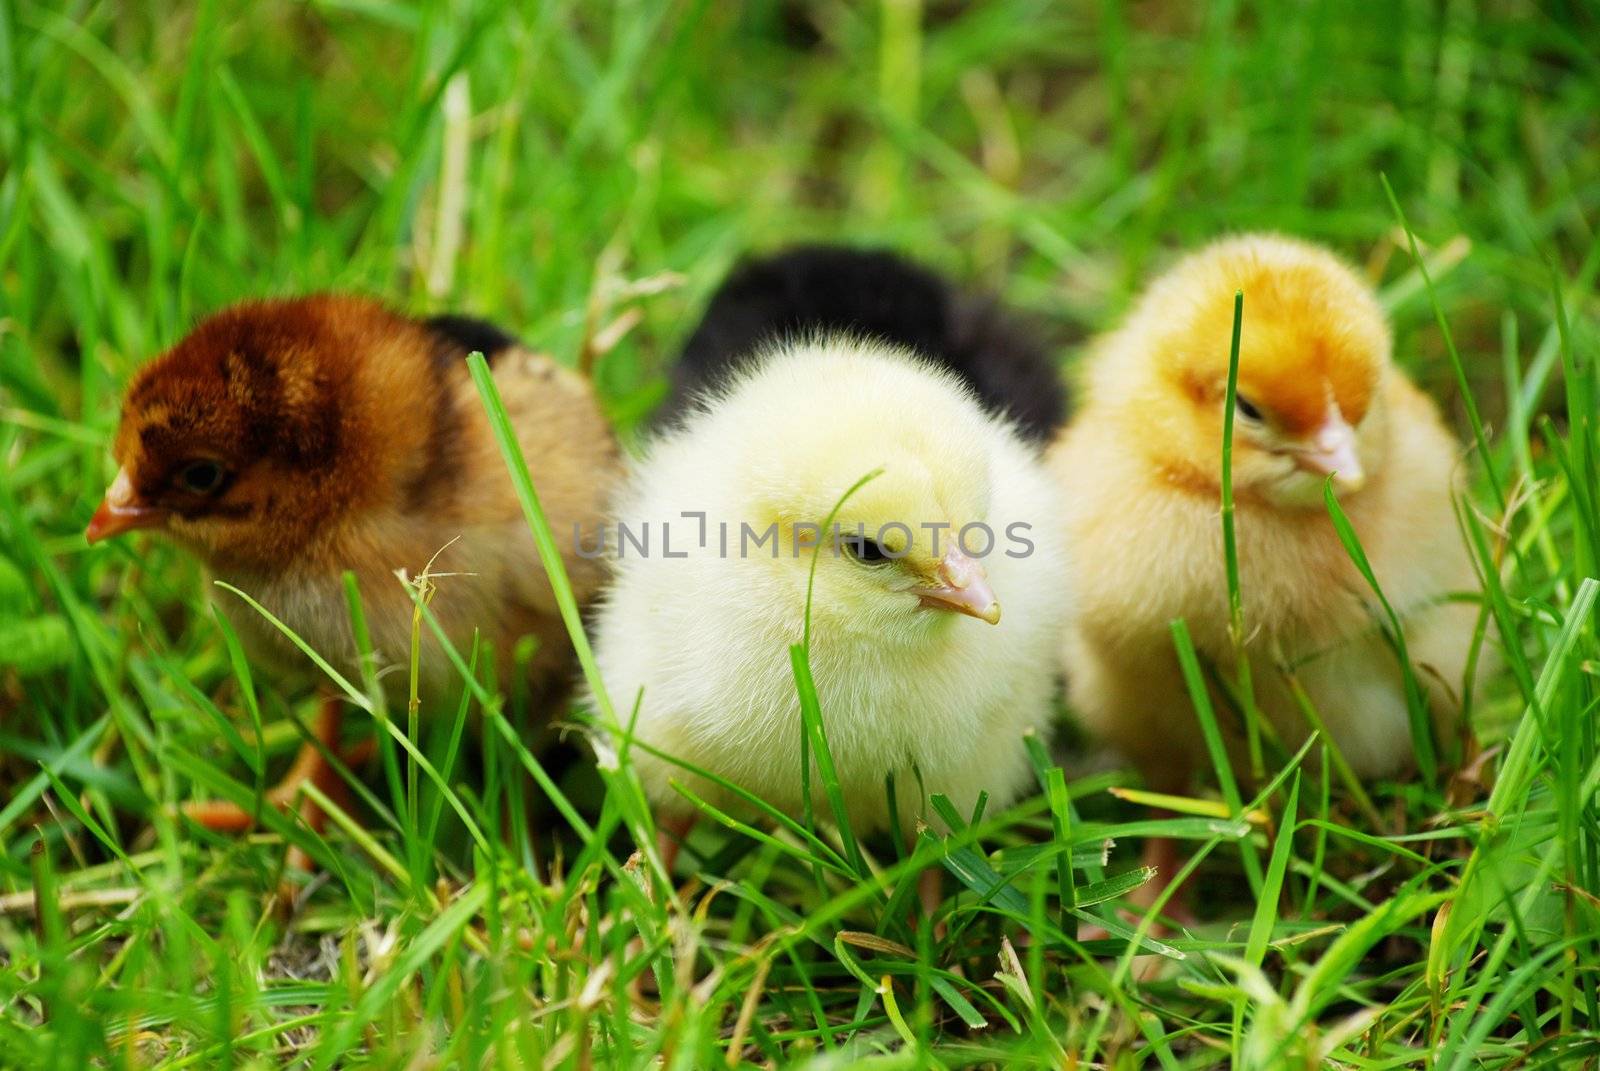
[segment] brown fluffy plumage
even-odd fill
[[[1346,553],[1321,502],[1329,474],[1386,594],[1404,618],[1411,656],[1427,686],[1436,723],[1446,733],[1456,714],[1475,620],[1474,606],[1442,600],[1479,586],[1452,512],[1459,453],[1434,407],[1390,361],[1390,331],[1373,294],[1345,264],[1321,248],[1273,236],[1247,236],[1217,243],[1187,258],[1152,285],[1125,321],[1089,356],[1079,417],[1051,451],[1051,463],[1066,492],[1071,544],[1079,562],[1078,615],[1065,647],[1071,704],[1092,729],[1126,753],[1159,789],[1181,792],[1206,755],[1173,651],[1168,622],[1183,617],[1201,654],[1231,673],[1233,659],[1219,509],[1223,410],[1235,290],[1245,293],[1234,460],[1241,589],[1260,706],[1290,742],[1305,737],[1305,722],[1276,667],[1292,667],[1353,768],[1364,777],[1399,772],[1413,761],[1402,680],[1394,654],[1378,630],[1372,594]]]
[[[443,573],[432,605],[455,642],[465,647],[478,627],[506,667],[516,640],[531,633],[540,643],[532,671],[539,686],[563,679],[568,645],[550,589],[463,360],[469,348],[485,349],[555,531],[594,530],[621,457],[586,381],[478,321],[452,317],[420,322],[359,297],[321,296],[238,304],[206,319],[172,349],[140,370],[129,387],[113,452],[122,469],[88,531],[91,542],[131,528],[157,528],[198,555],[218,577],[250,593],[324,655],[347,663],[353,649],[340,576],[348,568],[357,576],[380,659],[403,664],[408,651],[412,604],[395,571]],[[230,598],[222,601],[258,650],[293,655],[287,641],[252,611]],[[601,579],[598,564],[572,556],[566,564],[580,600],[592,596]],[[442,656],[424,653],[425,686],[442,686],[452,673]]]

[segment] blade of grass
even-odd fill
[[[1278,919],[1284,882],[1297,826],[1297,809],[1301,778],[1297,771],[1290,787],[1289,795],[1280,820],[1278,832],[1246,941],[1244,961],[1253,968],[1260,969]],[[1244,1033],[1242,1029],[1245,1009],[1244,999],[1240,996],[1234,1004],[1234,1057],[1236,1065],[1241,1058]]]
[[[1221,511],[1226,579],[1228,591],[1229,633],[1234,652],[1235,671],[1245,727],[1247,748],[1252,778],[1258,781],[1266,776],[1261,740],[1260,713],[1255,700],[1243,613],[1240,574],[1235,523],[1236,508],[1233,485],[1233,463],[1234,425],[1237,406],[1239,365],[1244,293],[1236,290],[1235,295],[1223,416],[1224,422],[1221,477]]]
[[[1355,530],[1335,497],[1331,475],[1324,482],[1324,502],[1342,546],[1378,600],[1386,624],[1385,635],[1395,652],[1402,680],[1413,747],[1418,769],[1430,789],[1436,785],[1438,778],[1437,751],[1426,698],[1409,657],[1402,622],[1378,582]]]
[[[1180,619],[1169,623],[1181,669],[1212,765],[1217,775],[1220,790],[1233,818],[1241,819],[1243,815],[1243,802],[1200,665],[1186,623]],[[1241,856],[1252,891],[1258,896],[1262,879],[1260,864],[1253,845],[1246,841],[1241,843]]]
[[[1431,276],[1418,249],[1415,233],[1411,229],[1386,174],[1380,173],[1380,181],[1395,217],[1406,237],[1412,259],[1421,274],[1456,380],[1456,384],[1465,409],[1479,455],[1483,459],[1484,471],[1499,511],[1504,512],[1507,500],[1493,462],[1493,457],[1468,376],[1434,288]]]
[[[608,694],[583,627],[575,596],[553,532],[540,503],[528,465],[483,354],[473,352],[466,362],[489,419],[494,436],[508,467],[540,559],[604,729],[613,741],[623,732]],[[631,768],[617,770],[607,756],[611,753],[608,747],[601,755],[601,766],[609,782],[628,804],[623,810],[637,847],[651,867],[663,887],[671,887],[671,876],[667,874],[657,851],[648,802]]]

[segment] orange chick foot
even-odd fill
[[[341,807],[346,807],[349,798],[347,789],[334,766],[326,760],[323,749],[335,752],[346,766],[354,767],[365,763],[375,751],[375,741],[366,741],[343,751],[337,751],[343,706],[336,700],[325,701],[317,716],[314,733],[322,748],[308,742],[303,745],[283,778],[263,795],[266,804],[282,812],[297,807],[299,817],[310,830],[320,833],[325,827],[327,816],[319,805],[301,790],[308,782]],[[256,827],[256,816],[251,810],[234,803],[217,800],[198,800],[182,804],[181,811],[188,818],[213,832],[239,834]],[[287,859],[287,869],[305,872],[312,870],[311,859],[297,847],[290,847]]]
[[[1147,910],[1171,887],[1183,865],[1184,859],[1177,840],[1170,837],[1151,837],[1145,842],[1141,864],[1154,870],[1155,874],[1151,880],[1130,894],[1129,903],[1140,910]],[[1188,886],[1177,888],[1166,901],[1161,912],[1162,916],[1184,927],[1192,926],[1198,921],[1188,900]]]
[[[1184,862],[1177,840],[1169,837],[1151,837],[1145,841],[1140,864],[1156,871],[1151,880],[1131,892],[1127,898],[1128,907],[1119,911],[1119,917],[1131,925],[1139,924],[1143,914],[1171,887]],[[1188,901],[1187,887],[1179,887],[1165,902],[1159,918],[1151,927],[1151,935],[1157,937],[1169,936],[1174,930],[1164,920],[1174,923],[1181,928],[1193,927],[1198,921]],[[1103,926],[1085,925],[1079,931],[1079,941],[1105,940],[1113,936]]]
[[[666,873],[671,878],[681,846],[698,820],[698,813],[691,813],[686,815],[659,818],[657,824],[656,847]]]

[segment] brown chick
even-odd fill
[[[1181,793],[1208,759],[1174,651],[1168,622],[1184,618],[1200,654],[1231,676],[1234,668],[1220,513],[1221,444],[1235,291],[1245,294],[1233,460],[1240,584],[1258,705],[1289,744],[1305,739],[1308,729],[1279,668],[1292,668],[1357,776],[1372,777],[1404,771],[1414,760],[1403,681],[1394,652],[1378,629],[1372,593],[1344,551],[1322,501],[1329,475],[1386,595],[1403,619],[1411,660],[1428,686],[1432,715],[1442,737],[1455,719],[1475,622],[1475,607],[1443,598],[1479,587],[1453,513],[1459,453],[1433,405],[1391,362],[1391,332],[1371,289],[1327,250],[1284,237],[1257,235],[1226,239],[1193,254],[1151,285],[1122,325],[1097,345],[1087,360],[1078,418],[1051,449],[1051,464],[1064,489],[1077,576],[1077,614],[1064,649],[1071,705],[1089,728],[1131,758],[1155,790]]]
[[[133,529],[156,529],[198,556],[216,577],[250,594],[335,665],[354,666],[355,649],[341,576],[346,569],[356,574],[379,663],[404,668],[409,656],[413,602],[394,573],[442,575],[430,605],[453,642],[466,652],[477,627],[503,671],[512,666],[513,646],[526,635],[538,641],[530,669],[532,686],[549,694],[566,683],[569,639],[463,358],[481,349],[491,367],[555,532],[594,531],[621,458],[587,381],[482,322],[462,317],[407,318],[363,297],[321,296],[243,303],[213,315],[133,377],[113,450],[121,467],[85,532],[90,543]],[[284,636],[244,603],[228,595],[220,601],[255,655],[289,667],[305,661]],[[425,701],[460,685],[426,627],[420,678]],[[600,563],[571,554],[565,564],[580,603],[595,594],[602,577]],[[337,705],[326,707],[317,731],[328,746],[337,739]],[[241,821],[229,808],[196,811],[220,828]],[[324,772],[304,753],[292,775],[324,780]],[[404,669],[389,676],[403,690]]]

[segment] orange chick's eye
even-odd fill
[[[1243,395],[1239,394],[1235,398],[1237,414],[1248,421],[1260,423],[1264,420],[1264,415],[1261,409]]]

